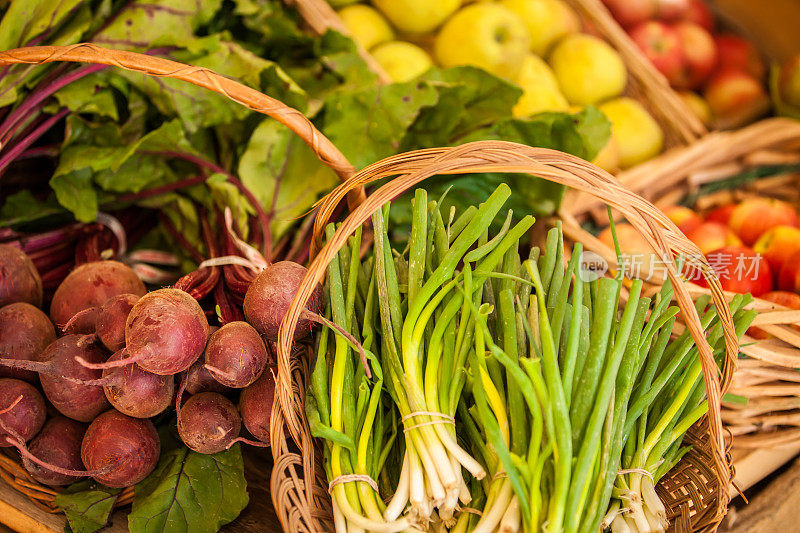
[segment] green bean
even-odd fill
[[[558,451],[555,461],[556,477],[548,514],[548,529],[554,531],[561,531],[564,518],[564,510],[571,477],[571,461],[572,453],[571,428],[568,422],[569,416],[557,361],[557,356],[546,308],[544,291],[538,270],[534,262],[526,261],[525,266],[529,271],[536,288],[539,317],[539,326],[542,343],[542,365],[548,393],[553,411],[553,416],[561,422],[555,426],[555,447]]]
[[[556,266],[556,261],[558,253],[557,249],[560,242],[559,232],[558,228],[552,228],[547,235],[544,254],[540,256],[538,263],[540,273],[542,280],[542,290],[546,293],[553,275],[553,272]]]
[[[452,244],[456,238],[460,236],[461,232],[466,228],[471,220],[475,217],[478,212],[478,208],[474,206],[469,206],[463,213],[456,218],[448,228],[449,242]]]
[[[611,350],[610,356],[603,369],[593,408],[587,424],[586,429],[574,469],[575,475],[570,488],[567,509],[567,530],[572,531],[576,530],[580,517],[583,513],[583,508],[588,488],[587,479],[591,462],[598,450],[600,434],[612,396],[619,368],[626,350],[630,333],[637,316],[639,297],[642,285],[642,280],[634,280],[629,291],[629,297],[620,322],[619,333]],[[636,345],[638,348],[638,337]]]
[[[592,318],[590,347],[584,365],[572,394],[573,399],[570,410],[572,414],[571,420],[573,445],[577,446],[583,438],[585,427],[595,401],[595,395],[599,385],[601,373],[606,356],[610,333],[615,313],[614,303],[620,286],[618,281],[607,278],[603,278],[598,281],[599,298]]]

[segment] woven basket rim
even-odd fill
[[[397,175],[368,196],[365,201],[349,214],[330,240],[316,252],[295,298],[280,327],[278,346],[279,377],[276,392],[279,399],[273,412],[280,411],[280,417],[272,417],[286,424],[290,438],[300,447],[306,460],[314,457],[313,447],[308,449],[310,434],[303,417],[302,401],[298,402],[297,385],[291,381],[292,360],[291,353],[293,332],[298,319],[315,286],[324,279],[326,266],[352,233],[386,202],[431,176],[480,172],[526,173],[593,194],[622,212],[657,252],[671,258],[673,252],[702,258],[700,252],[660,210],[623,187],[613,176],[582,159],[553,150],[532,147],[504,141],[478,141],[451,148],[436,148],[409,152],[384,159],[358,172],[339,186],[320,202],[314,231],[318,239],[337,206],[352,189],[359,189],[376,180]],[[713,445],[712,464],[720,486],[727,487],[730,481],[730,467],[727,459],[719,410],[721,397],[731,378],[738,354],[738,342],[733,328],[732,319],[718,280],[703,257],[698,266],[708,281],[712,297],[719,312],[725,333],[726,353],[721,379],[710,347],[704,335],[690,295],[679,278],[674,262],[668,263],[668,271],[675,290],[675,298],[700,352],[709,405],[709,431]],[[728,501],[726,490],[719,493],[712,521],[717,524],[725,514]],[[309,509],[313,506],[313,491],[305,491]],[[305,480],[314,479],[312,473],[307,471]]]
[[[273,118],[290,129],[308,145],[322,162],[335,171],[341,180],[345,180],[354,173],[354,168],[340,151],[300,112],[256,90],[207,68],[194,66],[151,55],[107,48],[91,43],[78,43],[66,46],[36,46],[0,51],[0,66],[20,64],[37,65],[59,61],[67,62],[103,64],[151,76],[171,78],[188,82],[215,92],[249,109]],[[59,512],[55,504],[55,498],[61,489],[44,486],[32,478],[19,464],[4,453],[0,453],[0,477],[26,496],[39,508],[50,513]],[[121,491],[115,503],[117,507],[130,504],[133,498],[133,487],[128,487]],[[363,199],[363,191],[356,190],[349,195],[348,202],[355,206]]]

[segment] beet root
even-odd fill
[[[141,296],[145,294],[146,289],[143,283],[132,269],[123,263],[108,260],[87,263],[78,267],[70,273],[58,287],[53,297],[50,310],[50,315],[54,323],[59,326],[66,325],[74,315],[82,310],[103,305],[107,300],[116,295],[129,293]]]
[[[290,261],[280,261],[267,266],[252,282],[245,295],[243,306],[246,319],[256,330],[273,342],[277,341],[280,325],[307,272],[306,267]],[[306,310],[319,314],[322,308],[323,296],[322,286],[318,283],[306,305]],[[299,340],[309,335],[314,325],[313,321],[301,317],[298,322],[293,336],[294,340]]]
[[[98,317],[99,309],[98,307],[90,307],[81,311],[72,316],[69,321],[63,326],[62,331],[64,335],[75,334],[94,334]]]
[[[153,471],[157,464],[160,453],[160,442],[156,429],[149,420],[130,417],[114,410],[110,410],[101,414],[91,423],[84,436],[81,447],[81,457],[84,465],[96,481],[112,488],[120,488],[136,484]]]
[[[245,322],[235,321],[224,325],[210,336],[205,353],[206,368],[216,380],[227,387],[236,388],[243,388],[253,383],[261,374],[267,362],[268,355],[264,343],[259,334],[254,328]]]
[[[36,361],[43,350],[56,339],[54,327],[47,315],[29,303],[19,302],[0,307],[0,357],[19,360]],[[31,382],[37,382],[37,375],[35,371],[7,367],[0,365],[0,377],[12,377]]]
[[[88,425],[60,415],[47,420],[42,429],[30,443],[28,449],[30,454],[38,458],[43,462],[65,469],[80,471],[84,468],[81,458],[81,443]],[[76,481],[79,477],[56,472],[32,460],[28,457],[23,456],[23,466],[32,477],[39,482],[46,485],[57,486],[67,485]]]
[[[202,355],[208,338],[209,325],[204,313],[198,302],[187,293],[178,289],[161,289],[149,293],[141,298],[132,308],[127,320],[126,329],[126,346],[130,355],[143,370],[161,375],[172,375],[187,369]]]
[[[29,383],[17,379],[5,378],[0,380],[0,447],[8,447],[21,440],[25,443],[38,433],[45,421],[46,411],[44,400],[39,392]]]
[[[0,244],[0,307],[14,302],[25,302],[38,307],[42,304],[43,291],[41,278],[35,266],[29,257],[22,250],[10,245]]]
[[[127,293],[115,296],[111,298],[100,307],[96,323],[95,332],[102,343],[112,352],[116,352],[125,347],[125,329],[128,316],[135,303],[140,299],[140,295]]]
[[[235,441],[239,434],[241,427],[241,420],[236,408],[232,402],[220,394],[211,392],[203,392],[190,397],[180,409],[178,421],[178,432],[184,443],[191,449],[199,453],[208,454],[216,453],[226,449]]]
[[[46,397],[61,414],[82,422],[91,422],[96,416],[109,408],[109,404],[101,387],[78,383],[64,377],[87,381],[95,380],[101,377],[101,371],[87,368],[75,359],[80,358],[91,363],[102,363],[108,356],[105,350],[97,343],[82,343],[84,337],[79,335],[69,335],[57,339],[40,355],[40,361],[47,363],[48,370],[40,372],[40,381]]]
[[[163,376],[144,371],[137,364],[130,364],[125,366],[110,368],[103,371],[102,382],[108,382],[103,387],[106,397],[113,407],[124,414],[136,418],[148,418],[163,412],[171,403],[174,396],[174,376]],[[128,358],[127,350],[123,349],[112,355],[107,361],[118,361]]]
[[[230,391],[230,388],[222,384],[214,378],[209,370],[205,366],[205,361],[202,357],[192,365],[182,376],[185,374],[186,383],[185,388],[186,392],[192,395],[202,392],[210,392],[225,393]]]
[[[272,367],[268,367],[257,381],[243,390],[240,397],[239,408],[243,423],[248,431],[258,440],[265,443],[270,443],[270,422],[275,393],[275,378]]]

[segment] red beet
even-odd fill
[[[236,321],[224,325],[210,336],[205,353],[206,367],[215,379],[225,386],[233,388],[243,388],[253,383],[261,374],[267,362],[267,353],[265,345],[258,332],[246,322]]]
[[[205,367],[205,360],[202,358],[197,361],[184,373],[186,378],[186,384],[185,391],[192,395],[202,392],[211,392],[226,393],[232,389],[222,384],[214,378],[210,372]]]
[[[130,364],[125,366],[112,368],[103,371],[103,378],[99,381],[104,383],[103,388],[106,397],[113,407],[124,414],[137,418],[148,418],[161,413],[170,405],[174,396],[174,376],[163,376],[144,371],[137,364]],[[128,358],[127,350],[123,349],[112,355],[107,361],[119,361]]]
[[[0,380],[0,447],[8,447],[21,440],[25,443],[38,433],[45,421],[46,409],[44,401],[41,395],[31,384],[17,379],[5,378]]]
[[[194,298],[184,291],[176,289],[161,289],[147,294],[136,303],[129,314],[126,326],[126,340],[128,352],[141,368],[147,371],[162,375],[172,375],[187,369],[200,357],[204,350],[208,336],[209,326],[203,310]]]
[[[109,410],[98,416],[87,429],[81,445],[81,458],[88,471],[96,481],[112,488],[120,488],[138,483],[154,470],[160,456],[160,443],[156,429],[149,420],[129,417],[114,410]]]
[[[270,422],[275,393],[275,378],[272,367],[268,367],[257,381],[243,390],[240,397],[239,408],[243,423],[248,431],[257,439],[265,443],[269,443],[270,435]]]
[[[65,469],[80,471],[84,468],[80,453],[82,440],[88,425],[59,415],[48,420],[42,429],[30,443],[28,449],[30,454],[38,458],[43,462]],[[28,473],[40,483],[53,486],[67,485],[76,481],[79,477],[56,472],[34,461],[23,455],[23,465]]]
[[[98,317],[99,307],[90,307],[77,313],[63,326],[62,331],[64,335],[75,334],[94,334]]]
[[[47,398],[63,415],[82,422],[89,422],[110,407],[101,387],[77,383],[64,378],[64,376],[78,380],[95,380],[101,377],[100,371],[87,368],[75,360],[77,356],[92,363],[102,363],[109,355],[98,343],[82,343],[84,336],[70,335],[57,339],[40,355],[40,361],[47,363],[40,373],[41,384]]]
[[[20,302],[0,307],[0,357],[19,360],[36,361],[40,353],[55,340],[56,336],[53,325],[45,313],[28,303]],[[12,377],[21,379],[31,382],[36,382],[37,376],[35,371],[0,366],[0,377]]]
[[[96,261],[79,266],[68,275],[55,292],[50,309],[50,315],[54,323],[59,326],[65,326],[75,314],[85,309],[101,306],[113,296],[129,293],[141,296],[145,294],[146,290],[144,285],[133,270],[125,264],[114,261]]]
[[[41,278],[34,264],[26,254],[14,246],[4,244],[0,244],[0,307],[11,303],[24,302],[41,307],[43,291]]]
[[[111,298],[100,307],[96,324],[95,332],[102,343],[112,352],[116,352],[125,347],[125,329],[128,316],[135,303],[140,299],[139,295],[127,293],[115,296]]]
[[[277,341],[280,324],[289,309],[292,300],[296,294],[307,271],[302,265],[289,261],[281,261],[267,266],[256,278],[251,284],[245,295],[243,306],[246,319],[260,333],[266,336],[270,341]],[[322,286],[317,284],[305,308],[314,313],[319,313],[322,307],[323,295]],[[313,321],[301,317],[294,332],[294,340],[301,339],[309,335],[313,327]]]
[[[241,426],[241,420],[238,412],[232,402],[220,394],[212,392],[203,392],[190,397],[179,410],[178,429],[181,439],[191,449],[199,453],[209,454],[219,452],[228,448],[237,439]]]

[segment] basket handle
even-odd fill
[[[301,112],[286,105],[279,101],[243,84],[221,75],[207,68],[189,65],[163,58],[139,53],[106,48],[90,43],[79,43],[67,46],[39,46],[14,49],[0,52],[0,66],[19,64],[31,64],[36,65],[58,61],[103,64],[156,77],[165,77],[185,81],[218,93],[252,110],[273,118],[290,129],[308,145],[322,162],[334,170],[343,182],[354,173],[354,168],[340,151]],[[348,194],[348,202],[351,208],[363,201],[364,190],[353,189]]]
[[[666,265],[683,318],[699,350],[709,406],[708,419],[714,450],[714,469],[722,486],[718,519],[724,516],[731,474],[726,455],[720,411],[721,396],[728,386],[736,365],[739,349],[732,318],[718,279],[697,246],[687,239],[665,215],[649,202],[623,187],[613,176],[584,160],[558,151],[502,141],[477,141],[456,147],[421,150],[397,155],[375,163],[357,173],[340,185],[321,201],[315,224],[317,242],[335,207],[352,190],[358,190],[368,183],[388,176],[399,175],[375,191],[345,219],[334,235],[313,259],[297,294],[280,327],[278,345],[278,369],[277,391],[279,398],[273,409],[280,409],[289,432],[297,443],[301,442],[302,421],[297,414],[304,412],[292,393],[290,356],[293,334],[301,313],[315,286],[323,280],[326,267],[353,232],[388,201],[433,175],[493,172],[530,174],[589,193],[620,211],[658,253],[669,260]],[[707,280],[724,331],[726,354],[720,376],[712,349],[704,335],[698,314],[688,291],[680,279],[672,253],[698,258],[694,263]]]

